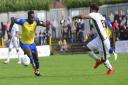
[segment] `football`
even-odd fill
[[[22,57],[21,58],[21,64],[25,65],[23,66],[28,66],[30,64],[30,60],[28,56],[26,55]]]

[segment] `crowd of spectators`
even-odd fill
[[[115,46],[115,42],[121,40],[119,41],[124,40],[128,40],[128,13],[127,15],[126,11],[120,10],[119,11],[115,11],[115,13],[113,13],[111,12],[108,17],[109,17],[110,21],[111,19],[112,27],[112,34],[111,38],[112,46],[114,47]]]
[[[113,14],[114,13],[110,13],[109,17],[112,23],[112,27],[113,29],[112,30],[115,35],[114,38],[115,36],[115,41],[120,40],[128,40],[128,14],[127,14],[121,10],[120,10],[118,11],[117,11]]]

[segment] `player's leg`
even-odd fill
[[[104,53],[103,51],[100,51],[101,60],[103,61],[105,66],[109,69],[112,69],[112,66],[107,58],[105,58]]]
[[[38,58],[38,54],[36,53],[32,53],[34,60],[36,69],[35,74],[35,75],[40,76],[39,67],[40,67]]]
[[[24,52],[24,54],[25,54],[30,58],[30,62],[32,65],[34,71],[35,73],[36,69],[34,61],[32,54],[32,52],[29,44],[24,44],[20,42],[20,45]]]
[[[8,55],[5,61],[3,62],[6,64],[10,63],[10,59],[11,51],[14,46],[13,41],[12,43],[12,38],[9,45],[8,54]]]
[[[27,48],[23,49],[25,54],[29,57],[31,65],[32,65],[34,72],[36,71],[36,67],[35,64],[31,50],[32,49],[27,49],[29,48],[25,49]]]
[[[19,48],[16,48],[17,53],[18,57],[18,62],[16,63],[21,64],[21,57],[19,52]]]
[[[108,69],[107,74],[112,74],[115,70],[112,66],[108,59],[107,60],[107,56],[109,56],[109,53],[110,43],[109,39],[108,39],[104,40],[104,42],[102,44],[102,49],[100,51],[101,56],[102,60],[104,63],[104,64]]]
[[[16,63],[21,64],[21,57],[19,51],[19,40],[16,38],[14,43],[18,57],[18,62]]]
[[[95,61],[99,60],[97,56],[94,51],[96,48],[97,50],[97,38],[94,39],[87,44],[87,46],[90,51],[88,52],[89,56],[95,60]]]
[[[38,52],[37,51],[36,44],[34,43],[32,44],[31,45],[32,55],[34,60],[36,71],[35,70],[35,75],[40,76],[39,67]]]
[[[116,71],[115,70],[112,66],[108,59],[104,60],[105,59],[101,59],[104,61],[104,65],[107,66],[105,67],[109,69],[107,70],[106,74],[111,75],[109,74],[114,74],[112,73]]]
[[[99,42],[98,44],[99,41],[97,36],[96,38],[91,41],[87,44],[87,47],[92,51],[90,51],[87,53],[91,56],[89,57],[92,57],[96,62],[93,68],[95,69],[100,65],[103,63],[97,56],[94,51],[94,50],[98,50]]]
[[[10,47],[8,50],[8,55],[5,61],[4,62],[5,64],[9,64],[10,63],[10,59],[11,49]]]
[[[95,69],[99,67],[99,65],[103,64],[106,60],[107,56],[107,53],[109,55],[108,51],[106,54],[106,51],[105,46],[103,41],[98,38],[100,37],[97,37],[97,43],[96,41],[97,45],[97,48],[99,52],[99,54],[101,58],[101,60],[98,60],[94,66],[94,70]],[[108,44],[107,48],[109,48],[109,41]],[[109,64],[109,66],[110,66],[110,65]]]
[[[110,47],[109,52],[110,53],[114,55],[115,60],[117,60],[117,53],[115,53],[115,51],[111,48],[113,47]]]

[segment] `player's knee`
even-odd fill
[[[87,44],[87,48],[90,50],[92,50],[92,46],[89,44]]]

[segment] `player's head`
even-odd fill
[[[15,18],[13,17],[10,18],[11,22],[10,27],[11,29],[14,24],[14,22]]]
[[[14,21],[14,17],[9,18],[11,19],[11,23],[15,22]]]
[[[95,3],[94,3],[90,5],[90,11],[93,12],[93,11],[98,12],[99,8],[99,6]]]
[[[35,21],[35,16],[34,11],[30,10],[29,12],[28,10],[28,21],[30,24],[33,23],[34,19]]]

